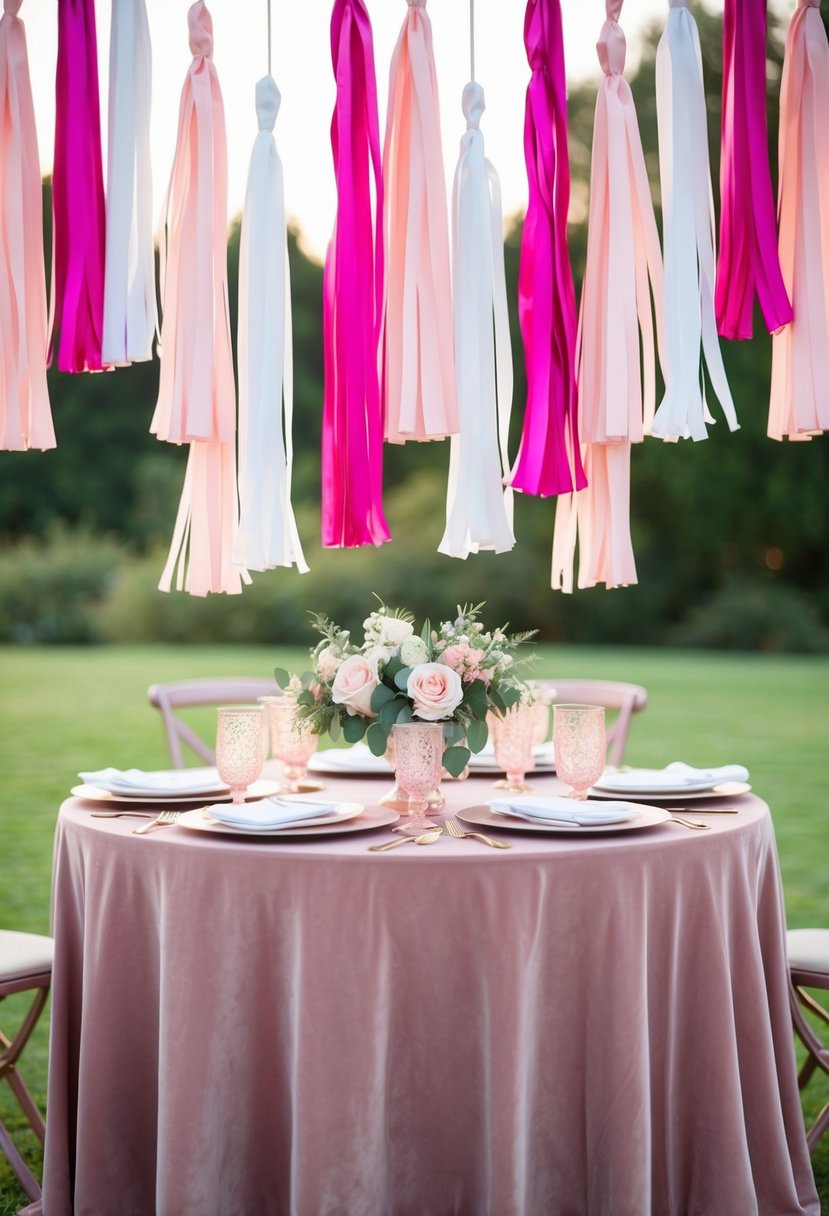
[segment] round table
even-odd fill
[[[103,1216],[520,1216],[770,1216],[819,1211],[802,1125],[788,1005],[783,909],[772,822],[765,803],[748,795],[736,815],[710,815],[711,831],[694,832],[673,823],[628,833],[560,836],[512,832],[509,852],[444,837],[430,847],[411,845],[381,855],[367,850],[390,829],[296,842],[208,836],[176,825],[135,837],[136,819],[92,819],[94,804],[70,798],[60,809],[55,846],[52,1029],[43,1207],[46,1216],[87,1213]],[[389,782],[327,778],[326,796],[374,804]],[[491,778],[444,783],[451,810],[491,797]]]

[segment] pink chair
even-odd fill
[[[529,685],[546,692],[553,702],[570,702],[604,706],[608,710],[617,712],[617,717],[607,728],[607,760],[610,765],[619,766],[622,762],[633,715],[645,709],[649,695],[644,687],[630,683],[583,679],[539,679],[526,681]]]
[[[182,750],[183,742],[207,765],[215,765],[215,751],[175,712],[182,709],[203,706],[254,703],[260,695],[280,695],[280,690],[272,679],[254,677],[199,679],[152,685],[148,690],[149,703],[161,711],[174,768],[185,768]]]
[[[53,954],[53,943],[50,937],[0,929],[0,1001],[14,993],[33,992],[34,998],[15,1036],[10,1040],[0,1030],[0,1078],[7,1081],[34,1132],[42,1143],[45,1133],[44,1121],[17,1067],[18,1060],[44,1008],[51,982]],[[34,1201],[40,1197],[40,1187],[12,1140],[4,1124],[0,1120],[0,1146],[27,1195]]]
[[[829,929],[800,929],[787,932],[787,952],[790,971],[790,1003],[794,1029],[806,1048],[807,1055],[798,1077],[799,1088],[804,1089],[817,1067],[829,1074],[829,1050],[806,1019],[804,1009],[825,1023],[829,1024],[829,1011],[807,992],[808,988],[829,991]],[[806,1136],[810,1152],[814,1152],[819,1140],[829,1127],[829,1103],[826,1103]]]

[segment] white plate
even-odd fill
[[[158,796],[136,796],[123,793],[113,793],[98,787],[86,785],[79,785],[71,788],[71,794],[89,801],[129,805],[138,805],[159,804],[163,805],[198,804],[221,802],[227,802],[231,800],[229,791],[198,794]],[[272,780],[260,780],[249,785],[245,800],[249,801],[271,796],[279,793],[282,787],[280,782]]]
[[[750,783],[728,782],[714,786],[710,786],[701,791],[690,791],[686,788],[681,791],[663,792],[653,791],[625,791],[625,800],[632,802],[678,802],[708,800],[724,797],[733,798],[741,796],[751,791]],[[600,789],[594,786],[589,791],[589,799],[601,799],[618,800],[619,794],[606,789]]]
[[[244,829],[222,824],[205,816],[201,810],[195,809],[181,813],[176,825],[192,830],[223,835],[235,835],[249,838],[288,839],[304,839],[318,835],[322,836],[367,830],[395,823],[400,817],[397,812],[383,808],[365,808],[360,804],[343,803],[338,805],[338,813],[303,827],[283,828],[269,830],[257,829]]]
[[[319,774],[364,777],[369,776],[386,777],[393,781],[393,771],[383,756],[376,757],[366,749],[361,748],[355,755],[351,748],[331,748],[316,752],[309,762],[307,771]],[[481,753],[473,754],[468,765],[471,773],[490,773],[496,775],[505,771],[496,763],[493,751],[486,749]],[[533,772],[555,772],[551,741],[534,748],[535,765]]]
[[[657,807],[636,805],[637,818],[611,824],[587,825],[531,821],[498,814],[485,804],[466,808],[456,813],[456,817],[470,824],[512,831],[512,830],[560,834],[589,834],[633,831],[652,827],[670,820],[671,816],[669,811]]]
[[[144,775],[148,778],[156,778],[155,784],[142,785],[137,783],[133,785],[107,781],[98,786],[94,781],[85,781],[86,785],[98,789],[102,789],[115,795],[131,798],[201,797],[216,794],[219,798],[228,793],[228,785],[220,779],[216,768],[214,766],[171,770],[147,771]],[[95,776],[88,772],[87,777]]]

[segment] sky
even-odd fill
[[[331,231],[336,205],[329,130],[335,95],[329,45],[330,0],[272,0],[272,72],[283,98],[274,133],[285,170],[286,207],[303,232],[305,251],[322,258]],[[505,216],[524,210],[527,190],[522,141],[524,98],[529,71],[523,44],[524,0],[475,0],[475,76],[485,90],[487,109],[481,124],[488,156],[500,175]],[[267,0],[206,0],[214,21],[214,59],[224,99],[229,153],[229,216],[242,210],[249,155],[256,132],[254,92],[256,81],[267,72]],[[155,215],[159,218],[172,163],[181,88],[191,59],[187,34],[188,0],[146,0],[153,50],[153,106],[151,134]],[[461,92],[469,77],[469,0],[429,0],[440,100],[444,158],[449,191],[465,122],[461,110]],[[19,13],[26,26],[41,162],[44,172],[51,172],[54,137],[54,81],[57,39],[57,0],[25,0]],[[562,0],[567,74],[571,82],[598,75],[595,44],[604,19],[604,0]],[[406,12],[406,0],[366,0],[373,26],[381,131],[384,127],[389,61]],[[628,39],[628,64],[634,66],[643,30],[654,21],[662,21],[668,9],[667,0],[626,0],[620,21]],[[110,1],[99,0],[96,6],[103,151],[105,165]],[[710,8],[722,10],[722,0],[710,0]]]

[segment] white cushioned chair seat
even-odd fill
[[[796,971],[803,971],[825,973],[829,982],[829,929],[812,928],[787,931],[787,954],[790,968]]]
[[[51,937],[0,929],[0,984],[18,979],[43,975],[51,972],[53,957],[53,943]]]

